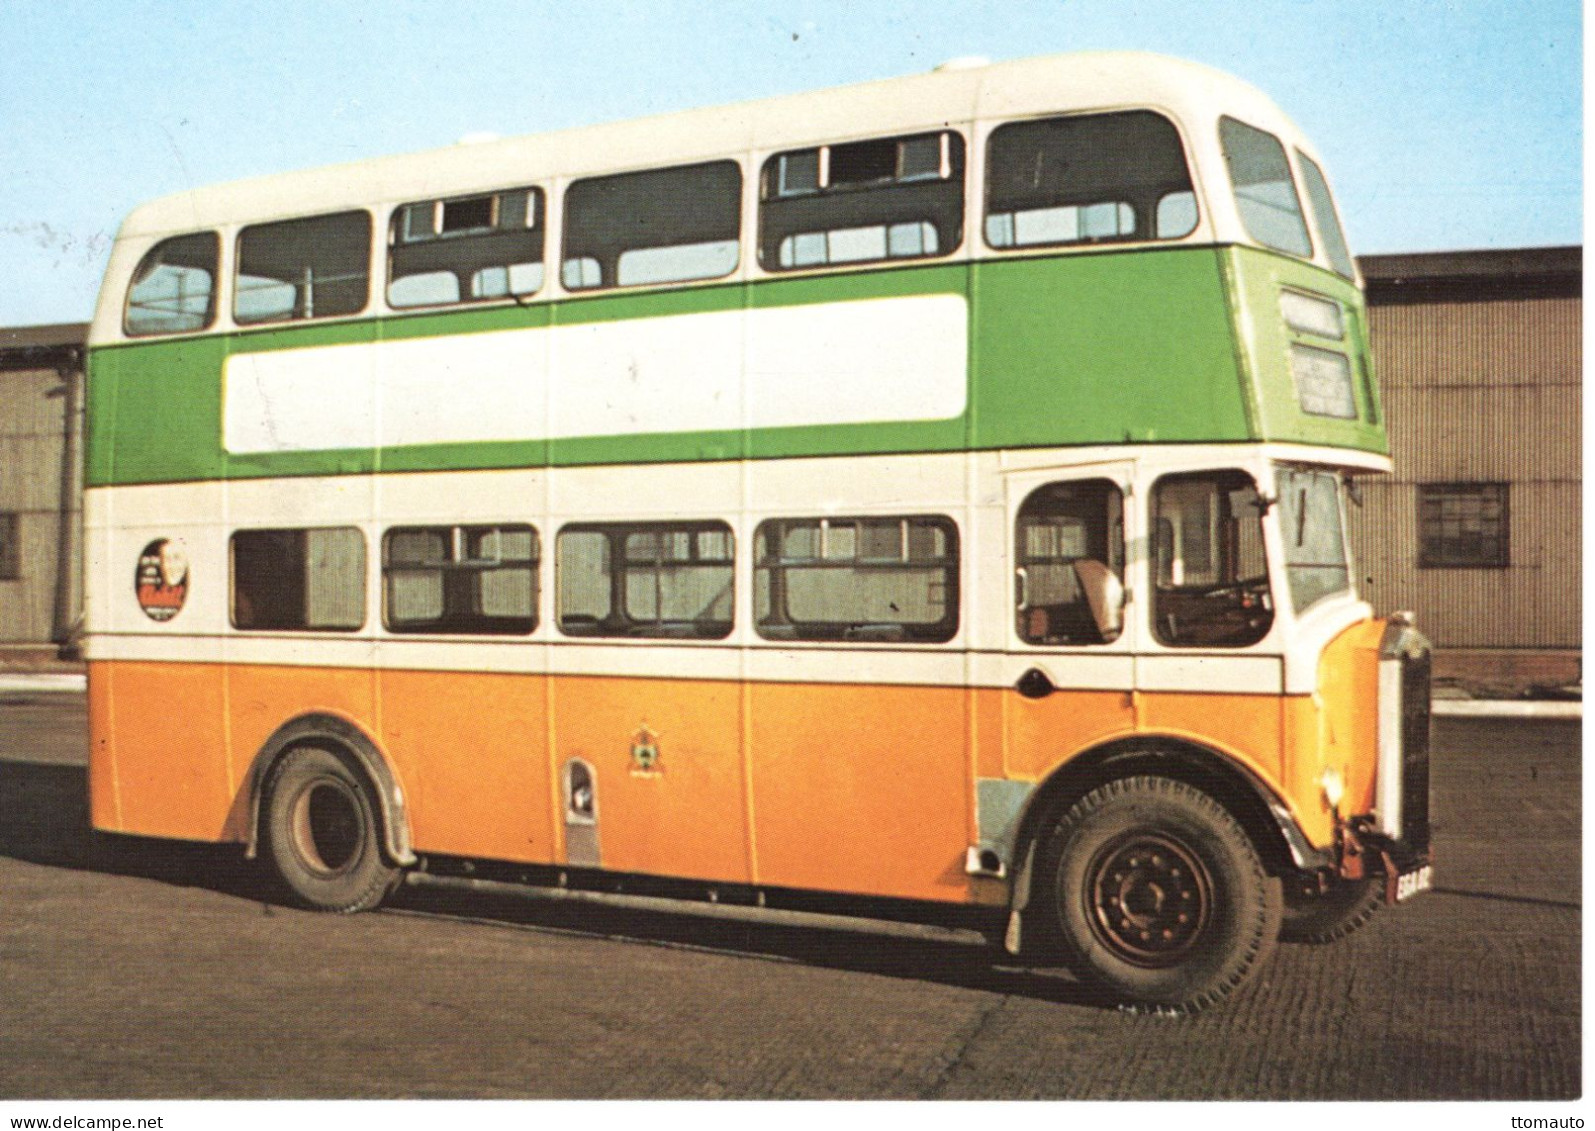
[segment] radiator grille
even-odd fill
[[[1418,851],[1429,849],[1431,816],[1430,793],[1430,716],[1431,653],[1428,648],[1411,649],[1403,658],[1401,686],[1402,802],[1401,839],[1408,847]]]

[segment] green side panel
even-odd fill
[[[1240,322],[1250,333],[1243,343],[1245,360],[1256,386],[1259,409],[1255,435],[1261,440],[1297,442],[1358,449],[1383,454],[1389,450],[1373,367],[1363,297],[1351,282],[1328,271],[1282,255],[1241,247],[1230,247],[1220,253],[1237,308],[1251,311],[1251,317]],[[1303,413],[1291,372],[1291,347],[1295,342],[1319,348],[1342,348],[1350,360],[1357,418],[1353,420]],[[1286,288],[1339,301],[1346,315],[1346,338],[1338,344],[1300,333],[1287,326],[1279,308],[1279,293]]]
[[[213,337],[143,342],[90,351],[87,482],[98,485],[274,476],[941,451],[1078,444],[1287,440],[1386,451],[1359,294],[1339,277],[1282,256],[1234,247],[1176,249],[1011,259],[859,272],[643,293],[610,293],[563,301],[268,328]],[[222,449],[221,365],[231,354],[676,315],[932,294],[963,294],[969,302],[970,411],[951,420],[427,445],[400,448],[231,455]],[[1359,420],[1343,421],[1302,414],[1289,371],[1290,332],[1283,323],[1276,296],[1283,285],[1336,297],[1349,311],[1349,349],[1358,368]],[[1249,304],[1250,317],[1234,317],[1236,302]]]
[[[1191,249],[976,262],[973,345],[978,376],[975,387],[973,442],[977,448],[1163,441],[1238,441],[1250,438],[1247,387],[1237,369],[1236,350],[1217,250]]]
[[[86,479],[89,485],[213,479],[225,474],[220,445],[220,374],[228,343],[224,337],[202,337],[122,349],[91,351],[87,369]]]

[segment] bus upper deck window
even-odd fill
[[[1124,242],[1184,237],[1195,230],[1198,218],[1193,187],[1179,134],[1169,120],[1149,110],[1066,116],[1004,124],[992,133],[988,150],[985,233],[988,244],[994,248]]]
[[[215,283],[220,251],[220,237],[212,232],[202,232],[164,240],[147,253],[139,265],[129,289],[123,327],[130,336],[188,332],[206,329],[215,319]]]
[[[945,131],[821,146],[777,154],[765,161],[761,183],[759,258],[764,269],[774,271],[948,255],[961,244],[964,213],[964,139],[955,131]]]
[[[368,298],[371,217],[363,210],[244,227],[238,238],[238,260],[234,320],[245,325],[357,314],[365,308]]]
[[[1353,262],[1335,208],[1328,184],[1320,167],[1298,149],[1297,154],[1306,192],[1320,236],[1331,265],[1336,272],[1349,279],[1354,277]]]
[[[561,280],[567,290],[577,290],[715,279],[734,272],[740,257],[741,168],[735,161],[724,161],[577,180],[566,190]]]
[[[541,289],[544,282],[543,190],[534,187],[508,190],[475,196],[417,202],[396,208],[390,225],[388,302],[396,308],[485,301],[529,295]]]
[[[1304,257],[1312,255],[1312,247],[1283,145],[1274,135],[1227,117],[1220,120],[1220,139],[1241,219],[1249,235],[1260,243],[1272,249]]]

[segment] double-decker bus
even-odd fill
[[[1428,645],[1402,617],[1379,619],[1359,596],[1344,529],[1350,480],[1390,469],[1357,275],[1315,150],[1266,96],[1206,66],[1111,52],[952,68],[861,86],[194,189],[135,209],[116,240],[89,343],[86,539],[92,819],[97,830],[245,845],[302,905],[339,912],[373,908],[407,875],[499,875],[599,889],[654,880],[765,901],[833,892],[883,914],[962,909],[1029,962],[1057,964],[1122,1000],[1183,1010],[1218,1001],[1286,938],[1327,942],[1429,883]]]

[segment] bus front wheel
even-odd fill
[[[1342,880],[1325,893],[1287,895],[1281,935],[1282,941],[1318,945],[1333,943],[1353,933],[1368,922],[1384,905],[1383,881],[1379,878],[1358,881]]]
[[[1279,937],[1283,900],[1279,880],[1267,875],[1249,837],[1233,816],[1206,793],[1174,779],[1145,776],[1112,780],[1079,799],[1055,822],[1043,846],[1037,878],[1046,935],[1058,943],[1065,961],[1082,980],[1120,1001],[1190,1013],[1224,998],[1270,955]]]
[[[395,885],[400,871],[383,858],[376,807],[365,779],[331,750],[305,746],[291,749],[276,761],[266,785],[264,827],[268,859],[293,900],[310,909],[340,913],[351,913],[375,908]]]

